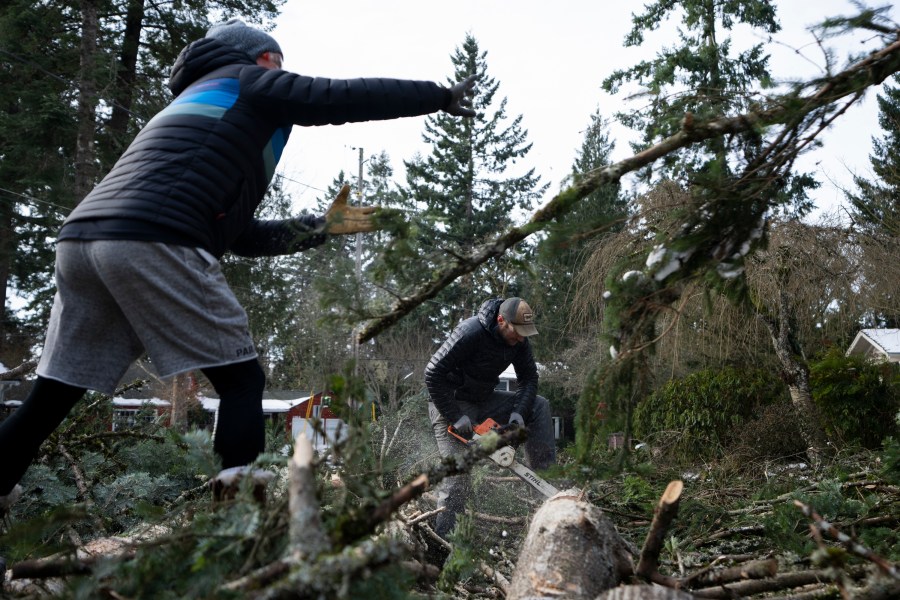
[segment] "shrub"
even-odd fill
[[[643,439],[665,431],[674,431],[682,433],[668,451],[677,459],[716,458],[731,442],[732,431],[758,413],[758,408],[784,396],[784,385],[770,373],[759,370],[744,370],[728,367],[723,369],[699,371],[684,378],[670,381],[638,404],[634,417],[635,434]]]
[[[748,420],[735,428],[732,436],[734,441],[731,450],[742,462],[769,459],[786,458],[804,454],[807,448],[797,425],[798,418],[794,407],[788,398],[782,398],[758,409],[758,415]]]
[[[894,417],[900,407],[900,365],[889,363],[873,363],[856,356],[847,356],[833,348],[820,359],[810,364],[810,382],[814,400],[822,412],[828,434],[835,441],[844,445],[859,445],[871,449],[877,449],[887,436],[898,433]]]

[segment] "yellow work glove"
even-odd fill
[[[325,215],[326,223],[325,232],[331,235],[341,235],[372,231],[377,229],[372,217],[379,208],[374,206],[348,206],[347,202],[350,192],[350,186],[345,183]]]

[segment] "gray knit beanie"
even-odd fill
[[[263,31],[248,26],[238,18],[232,18],[226,22],[211,26],[205,37],[216,39],[246,53],[254,60],[266,52],[272,52],[283,53],[278,43],[273,38]]]

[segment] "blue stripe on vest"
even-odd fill
[[[153,117],[143,129],[148,129],[160,119],[170,116],[185,115],[193,115],[219,119],[234,105],[238,97],[240,89],[238,79],[224,78],[206,81],[188,88],[168,106]],[[263,151],[263,159],[267,181],[271,181],[286,144],[291,127],[276,129]]]
[[[275,168],[281,157],[286,143],[290,128],[280,128],[275,130],[272,137],[266,146],[263,151],[263,157],[267,181],[271,181],[275,171]]]
[[[227,109],[233,106],[239,94],[239,83],[237,79],[229,78],[224,78],[205,81],[190,87],[181,94],[171,105],[177,105],[187,103],[193,103],[211,105]]]
[[[147,128],[156,121],[169,116],[192,115],[220,119],[228,109],[232,107],[238,98],[239,90],[239,82],[235,79],[216,79],[203,82],[189,88],[164,109],[155,115],[147,125]]]

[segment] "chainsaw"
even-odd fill
[[[509,445],[499,449],[489,457],[500,466],[508,469],[548,498],[557,494],[559,490],[535,474],[532,470],[518,462],[515,458],[515,449]],[[492,431],[501,432],[511,426],[501,427],[494,419],[489,418],[479,424],[474,426],[472,436],[468,439],[458,433],[452,425],[448,425],[448,433],[466,445],[474,444],[481,437]]]

